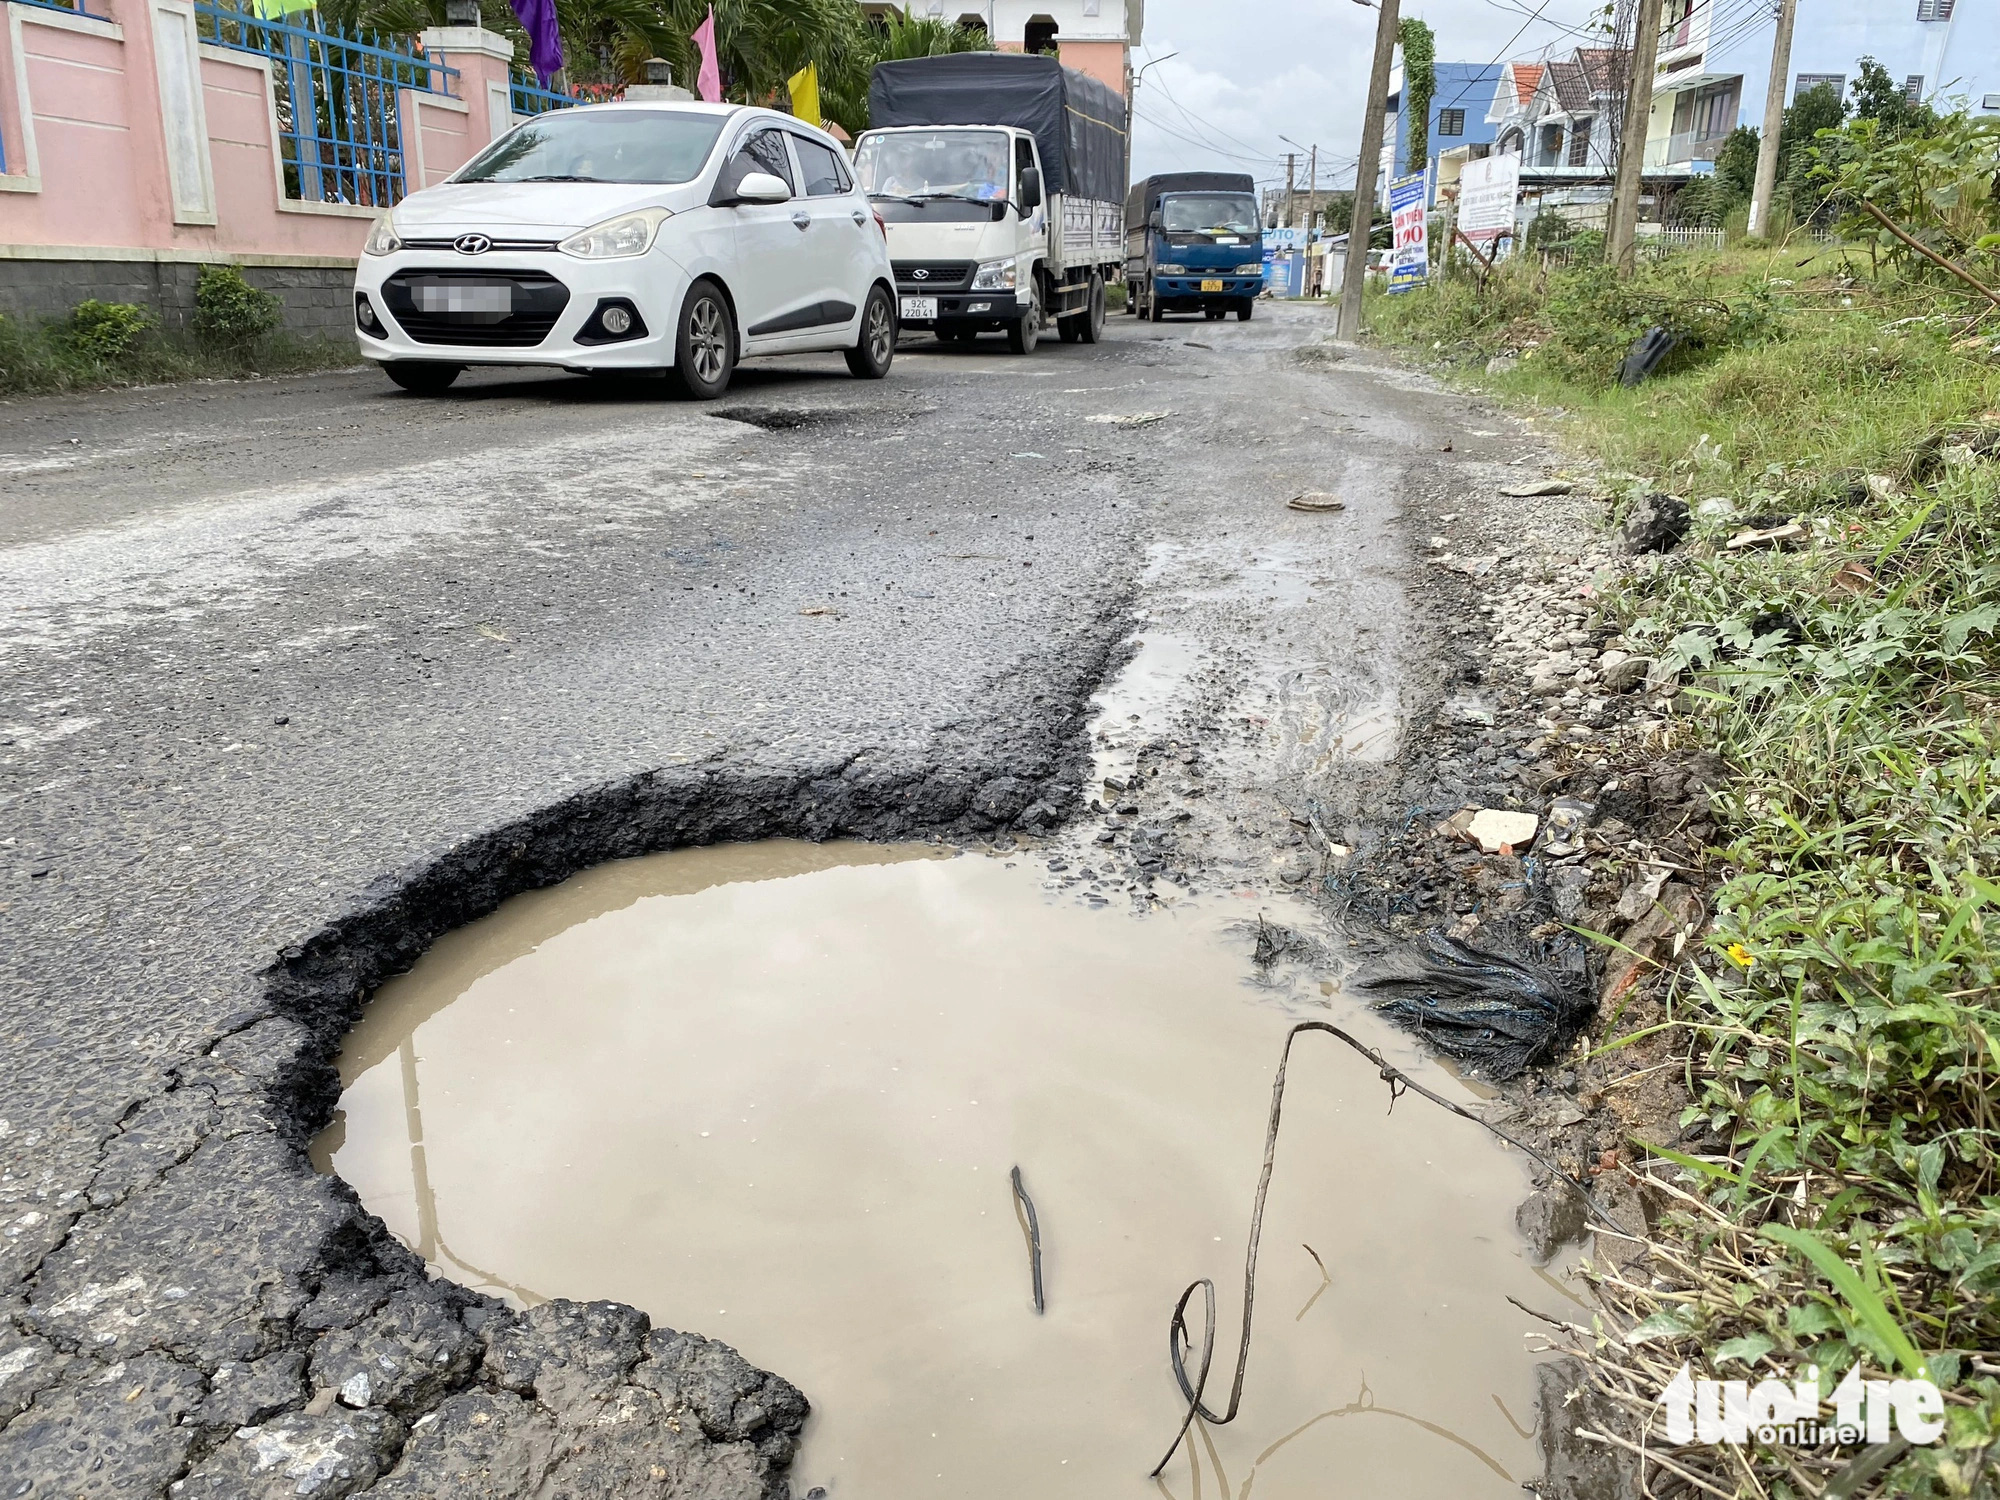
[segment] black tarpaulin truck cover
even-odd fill
[[[1026,129],[1034,135],[1044,170],[1044,191],[1117,204],[1124,195],[1126,166],[1126,116],[1123,99],[1105,84],[1043,55],[983,52],[951,54],[880,63],[872,71],[869,96],[870,126],[995,125]]]
[[[1183,192],[1238,192],[1255,197],[1255,182],[1248,174],[1200,172],[1183,172],[1149,177],[1134,185],[1126,200],[1125,218],[1127,231],[1145,226],[1163,196]]]

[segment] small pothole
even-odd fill
[[[1214,1277],[1221,1311],[1216,1401],[1236,1346],[1244,1243],[1277,1056],[1292,1023],[1329,1014],[1453,1096],[1474,1099],[1311,971],[1255,968],[1255,909],[1227,896],[1136,915],[1053,894],[1037,858],[949,857],[934,847],[764,842],[688,850],[600,866],[445,937],[370,1004],[341,1056],[342,1109],[314,1153],[440,1273],[513,1300],[618,1298],[662,1324],[716,1336],[800,1386],[815,1404],[792,1484],[840,1495],[1139,1496],[1182,1411],[1164,1356],[1168,1315],[1189,1280]],[[1381,1082],[1345,1048],[1300,1045],[1294,1057],[1259,1273],[1256,1327],[1240,1419],[1205,1434],[1166,1471],[1167,1490],[1319,1497],[1335,1473],[1342,1493],[1437,1497],[1514,1493],[1533,1471],[1532,1364],[1509,1293],[1539,1307],[1555,1300],[1512,1228],[1523,1166],[1472,1125],[1414,1103],[1388,1112]],[[1038,1211],[1048,1308],[1034,1312],[1028,1254],[1008,1175],[1018,1165]],[[1311,913],[1273,902],[1272,919],[1311,925]]]

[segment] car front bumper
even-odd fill
[[[902,327],[919,329],[940,326],[998,327],[1018,321],[1029,305],[1015,289],[992,291],[913,291],[906,285],[899,288],[899,320]],[[912,303],[922,307],[934,302],[936,310],[928,315],[911,312]]]
[[[1217,299],[1238,300],[1255,297],[1263,290],[1264,280],[1262,276],[1208,275],[1191,274],[1186,276],[1156,276],[1153,281],[1153,294],[1162,299],[1213,300]],[[1203,281],[1220,282],[1220,290],[1203,290]]]
[[[556,252],[496,250],[476,257],[439,249],[405,250],[387,257],[362,257],[355,280],[355,331],[362,356],[377,361],[427,361],[465,365],[543,365],[572,369],[639,370],[673,364],[677,319],[691,278],[657,250],[638,256],[592,262]],[[614,302],[637,312],[636,327],[624,337],[607,336],[597,319]],[[375,313],[372,327],[360,316],[363,297]]]

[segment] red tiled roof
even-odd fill
[[[1540,81],[1543,70],[1541,64],[1527,63],[1514,63],[1510,65],[1517,101],[1524,107],[1531,102]]]

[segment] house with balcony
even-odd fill
[[[1996,25],[1991,0],[1804,0],[1795,34],[1785,95],[1788,104],[1801,91],[1826,82],[1845,97],[1856,79],[1858,58],[1869,56],[1881,63],[1912,99],[1927,100],[1942,108],[1962,99],[1974,114],[2000,114],[2000,25]],[[1754,28],[1717,42],[1704,60],[1713,71],[1740,70],[1744,79],[1744,99],[1752,125],[1761,123],[1774,24],[1761,16]]]
[[[987,34],[996,50],[1055,55],[1064,66],[1092,75],[1126,97],[1130,92],[1130,52],[1142,39],[1145,0],[982,0],[913,0],[915,13],[950,21]],[[864,0],[862,10],[875,15],[901,11],[904,6],[879,0]]]

